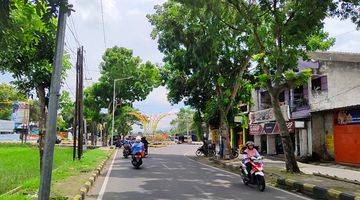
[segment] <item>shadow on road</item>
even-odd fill
[[[142,168],[138,170],[133,169],[129,159],[125,159],[121,158],[116,161],[111,175],[109,184],[110,190],[105,193],[104,199],[148,199],[152,200],[159,199],[181,199],[185,200],[196,199],[288,199],[303,199],[301,198],[275,189],[269,188],[263,192],[258,191],[257,189],[246,186],[241,182],[240,178],[231,174],[211,168],[190,160],[181,155],[153,154],[149,158],[145,158]]]

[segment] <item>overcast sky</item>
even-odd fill
[[[152,28],[147,19],[146,15],[154,12],[153,7],[166,1],[164,0],[103,0],[105,28],[106,47],[120,46],[133,49],[135,55],[140,57],[145,61],[149,60],[154,63],[162,63],[162,54],[158,51],[156,41],[151,39],[150,34]],[[72,61],[75,63],[75,53],[78,46],[70,29],[78,39],[80,43],[84,46],[86,62],[85,76],[85,86],[89,86],[99,78],[99,64],[105,48],[102,25],[100,0],[69,0],[74,6],[76,12],[72,14],[68,21],[68,26],[66,34],[66,50],[70,52]],[[325,27],[332,37],[336,37],[336,43],[331,49],[332,51],[355,52],[360,53],[360,32],[355,30],[355,26],[350,21],[342,21],[335,19],[327,19]],[[145,101],[135,103],[135,107],[140,109],[144,113],[150,115],[154,115],[167,112],[175,113],[182,105],[171,106],[167,100],[166,95],[167,91],[163,86],[152,91]],[[75,71],[72,67],[63,89],[70,90],[75,94]],[[174,115],[161,121],[158,128],[167,129],[170,127],[169,123]],[[11,81],[11,76],[7,74],[0,76],[0,82],[7,82]]]

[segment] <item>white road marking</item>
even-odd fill
[[[105,192],[105,190],[107,186],[108,180],[109,182],[109,177],[113,167],[114,162],[116,158],[118,151],[117,149],[114,156],[114,157],[110,166],[108,170],[107,174],[105,178],[102,186],[98,197],[97,200],[102,200],[103,196]]]
[[[185,152],[184,157],[187,159],[191,161],[207,167],[223,172],[229,174],[234,175],[241,178],[241,175],[228,171],[209,165],[196,161],[188,157],[188,153],[186,153]],[[312,200],[311,199],[300,195],[289,192],[285,190],[280,189],[272,186],[268,186],[267,184],[267,187],[280,191],[281,191],[288,194],[296,196],[296,197],[308,200]]]

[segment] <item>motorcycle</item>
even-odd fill
[[[230,159],[234,159],[238,157],[239,155],[238,151],[237,150],[233,148],[232,150],[231,148]]]
[[[250,176],[251,178],[249,180],[248,172],[244,163],[244,159],[243,159],[241,171],[241,176],[243,181],[245,185],[251,184],[253,185],[257,185],[259,190],[262,191],[266,190],[265,189],[265,179],[263,169],[263,159],[260,155],[260,157],[254,157],[248,158],[252,168],[250,172],[251,175]]]
[[[215,153],[216,155],[215,149],[207,147],[206,148],[203,144],[203,146],[199,147],[196,152],[196,156],[200,156],[205,155],[203,156],[210,157],[215,156]]]
[[[129,144],[125,144],[124,147],[123,152],[123,156],[124,158],[128,158],[129,155],[131,155],[131,148]]]
[[[142,157],[143,157],[141,152],[136,152],[138,153],[134,153],[136,154],[132,156],[132,160],[131,162],[133,166],[137,169],[139,169],[142,164]]]

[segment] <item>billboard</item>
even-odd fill
[[[279,123],[277,122],[268,122],[268,123],[250,124],[249,129],[250,135],[257,135],[276,134],[280,134],[280,130]],[[289,132],[292,133],[295,131],[295,122],[293,121],[287,121],[286,124]]]
[[[26,102],[14,102],[13,105],[12,120],[14,123],[14,129],[27,129],[29,124],[29,104]]]
[[[274,110],[275,109],[271,108],[269,109],[268,109],[252,112],[249,113],[250,124],[257,123],[261,123],[265,122],[276,121]],[[288,121],[290,118],[290,110],[288,105],[282,105],[281,108],[282,113],[286,121]]]

